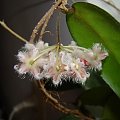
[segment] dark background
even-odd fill
[[[0,115],[1,119],[8,120],[10,114],[15,106],[23,102],[27,101],[37,104],[33,107],[29,107],[29,108],[22,109],[14,115],[13,120],[58,120],[63,114],[60,112],[56,110],[50,105],[46,103],[43,99],[42,95],[33,84],[31,78],[29,77],[22,79],[18,75],[13,68],[16,63],[17,65],[17,61],[15,56],[20,48],[25,44],[12,35],[10,33],[0,26]],[[1,0],[0,3],[0,19],[5,21],[5,23],[17,33],[25,38],[29,40],[29,38],[34,27],[37,23],[39,20],[50,7],[54,1],[55,0],[5,0]],[[68,44],[72,40],[66,26],[65,20],[65,16],[63,13],[61,16],[61,38],[63,43]],[[73,90],[69,90],[60,92],[61,96],[61,100],[65,101],[68,103],[72,103],[75,99],[79,93],[77,88]],[[55,33],[55,25],[56,13],[51,19],[49,26],[47,30],[51,31],[52,35],[46,34],[44,38],[45,42],[50,42],[51,45],[55,41],[56,37]]]

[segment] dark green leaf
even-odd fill
[[[84,92],[80,97],[81,98],[79,98],[81,103],[84,105],[93,105],[104,106],[109,98],[113,93],[109,87],[96,87],[98,88],[93,88]]]
[[[84,87],[86,88],[84,89],[90,89],[95,87],[106,86],[106,83],[105,83],[100,75],[101,73],[100,72],[96,72],[92,71],[90,76],[86,82]]]
[[[120,109],[119,111],[120,105],[120,99],[116,96],[115,95],[111,97],[105,106],[102,120],[120,120]]]
[[[80,118],[78,118],[72,115],[67,115],[63,117],[59,120],[80,120]]]
[[[120,97],[120,82],[119,78],[120,72],[120,57],[119,53],[120,49],[120,23],[117,22],[113,17],[103,10],[96,6],[88,3],[80,3],[82,2],[73,4],[73,12],[67,14],[67,21],[68,27],[73,38],[78,44],[78,45],[86,47],[91,47],[93,44],[94,43],[98,42],[103,44],[108,51],[109,52],[109,56],[107,60],[105,61],[104,66],[102,73],[102,76],[103,78],[109,86],[113,89],[116,94]]]

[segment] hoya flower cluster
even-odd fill
[[[26,43],[24,47],[23,46],[23,50],[19,51],[17,57],[20,63],[19,64],[14,66],[15,70],[21,75],[28,73],[33,76],[36,80],[40,80],[45,78],[48,79],[50,78],[52,81],[54,85],[56,85],[61,84],[63,80],[67,80],[70,78],[75,82],[84,84],[87,79],[90,75],[90,72],[88,72],[92,69],[97,70],[101,70],[102,68],[102,60],[106,58],[108,55],[107,51],[103,49],[99,43],[94,44],[92,48],[93,49],[88,49],[81,47],[77,46],[75,42],[72,41],[70,45],[66,46],[61,45],[63,44],[58,44],[51,46],[50,47],[48,43],[44,43],[43,41],[39,41],[35,44]]]

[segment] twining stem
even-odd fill
[[[44,34],[45,29],[47,27],[47,24],[52,14],[53,14],[54,10],[59,6],[59,4],[61,4],[63,0],[57,0],[56,3],[54,5],[52,5],[52,7],[48,10],[48,12],[46,12],[46,13],[38,23],[34,29],[30,38],[30,43],[33,43],[36,36],[40,28],[43,25],[42,31],[42,30],[40,35],[43,35]],[[46,20],[47,20],[47,21]],[[46,21],[46,22],[45,22]],[[44,23],[45,22],[45,23]],[[44,25],[43,24],[44,24]]]
[[[45,30],[49,21],[52,14],[53,14],[54,10],[47,16],[47,18],[42,27],[40,34],[40,38],[42,41],[42,38],[45,32]]]
[[[80,118],[82,120],[95,120],[92,118],[90,118],[86,116],[78,110],[76,109],[71,109],[67,108],[61,104],[60,103],[57,99],[55,99],[52,95],[48,93],[44,86],[44,82],[40,80],[39,79],[38,83],[41,90],[44,94],[48,100],[48,102],[49,102],[57,109],[62,112],[66,114],[71,114],[75,115],[75,116]]]
[[[8,31],[16,37],[22,41],[26,43],[30,43],[28,41],[19,35],[7,26],[4,22],[5,21],[0,21],[1,26],[2,26]]]

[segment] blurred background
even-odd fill
[[[16,56],[14,55],[17,55],[18,51],[25,44],[19,40],[12,35],[10,33],[0,26],[0,120],[10,120],[9,118],[13,110],[17,110],[15,106],[18,106],[20,109],[20,111],[16,112],[12,120],[59,120],[59,119],[63,114],[55,109],[50,105],[43,99],[42,95],[35,86],[32,82],[31,78],[29,77],[23,79],[17,74],[13,68],[15,64],[17,64]],[[1,0],[0,5],[0,20],[4,20],[7,25],[20,35],[29,40],[31,34],[34,27],[40,19],[50,7],[54,1],[55,0],[19,0]],[[59,92],[60,96],[62,97],[59,99],[68,103],[73,103],[79,94],[79,88],[72,90],[68,90]],[[47,30],[51,31],[51,35],[47,34],[45,35],[44,39],[45,41],[50,43],[51,44],[55,42],[56,36],[56,26],[55,28],[56,23],[53,21],[55,20],[57,15],[52,16],[52,17],[47,29]],[[72,39],[66,25],[65,19],[65,15],[61,13],[61,34],[61,38],[63,43],[66,44],[70,43]],[[100,1],[102,0],[88,0],[88,2],[91,2],[103,7],[108,11],[119,21],[120,21],[120,14],[113,8],[108,5],[107,7],[105,3]],[[21,105],[26,106],[30,106],[23,109],[20,108]],[[74,2],[79,0],[71,0],[70,3]],[[120,1],[118,1],[119,6],[120,5],[119,3]],[[81,0],[84,1],[86,0]]]

